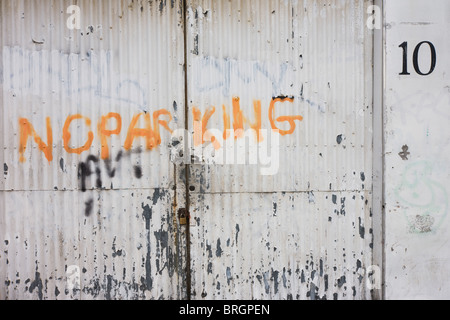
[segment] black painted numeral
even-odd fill
[[[424,76],[430,75],[434,70],[436,66],[437,58],[435,46],[431,42],[427,41],[421,41],[415,48],[413,55],[413,63],[414,69],[417,74]],[[421,47],[425,44],[429,45],[431,56],[431,63],[429,71],[426,73],[422,72],[419,66],[419,54]],[[408,71],[408,44],[406,41],[398,46],[403,49],[403,64],[402,71],[399,75],[411,75]]]
[[[399,47],[403,48],[403,68],[402,73],[399,74],[402,75],[410,75],[410,74],[407,70],[408,66],[407,57],[407,50],[408,46],[407,42],[403,42]]]

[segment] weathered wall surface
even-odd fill
[[[4,168],[0,194],[0,299],[188,299],[371,299],[367,273],[373,263],[372,192],[372,32],[366,27],[367,9],[371,1],[300,0],[240,1],[183,0],[162,1],[76,1],[81,21],[80,29],[71,30],[66,21],[77,11],[68,11],[70,0],[25,1],[1,0],[1,142],[0,162]],[[190,227],[181,226],[177,211],[190,205]]]
[[[195,119],[199,120],[217,146],[194,153],[204,163],[191,166],[191,214],[193,219],[191,229],[192,293],[196,299],[226,298],[285,299],[356,299],[371,298],[367,288],[365,271],[372,263],[371,176],[372,128],[372,37],[365,25],[368,1],[221,1],[191,0],[189,4],[187,27],[188,35],[188,90],[190,130],[195,136]],[[252,165],[231,165],[238,162],[237,156],[226,153],[225,165],[214,164],[217,158],[223,159],[222,149],[239,142],[225,132],[228,128],[236,131],[249,129],[280,130],[280,135],[262,137],[251,131],[247,135],[248,145],[257,144],[261,149],[266,143],[275,146],[267,161],[257,161]],[[248,157],[242,163],[252,163]],[[273,174],[263,170],[273,168]]]
[[[184,123],[184,47],[182,1],[78,1],[80,29],[70,29],[66,23],[75,11],[66,12],[73,1],[15,1],[1,1],[1,65],[1,146],[2,180],[0,223],[0,298],[51,299],[111,299],[184,298],[186,290],[183,284],[184,246],[180,244],[180,230],[173,215],[184,200],[175,193],[184,194],[183,186],[174,184],[175,167],[170,163],[170,150],[166,146],[170,141],[170,129]]]
[[[441,298],[449,299],[450,269],[450,256],[448,248],[450,224],[448,217],[449,178],[449,120],[450,86],[448,53],[450,49],[448,36],[450,4],[448,1],[435,1],[405,0],[405,1],[385,1],[386,23],[386,35],[385,132],[385,274],[386,299]],[[436,63],[433,71],[433,47],[436,54]],[[407,51],[403,50],[407,42]]]

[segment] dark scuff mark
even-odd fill
[[[361,181],[363,181],[364,182],[366,178],[365,175],[364,171],[363,173],[362,171],[360,174]]]
[[[310,289],[306,294],[306,296],[310,298],[310,300],[317,300],[318,287],[313,283],[311,281],[310,285]]]
[[[238,237],[240,229],[239,224],[236,224],[236,228],[235,226],[236,230],[236,245],[238,242]]]
[[[410,155],[409,148],[407,145],[403,145],[405,146],[402,146],[402,150],[403,151],[399,152],[399,156],[400,156],[402,160],[409,160],[408,157]]]
[[[156,243],[157,249],[157,257],[165,257],[164,265],[160,269],[159,260],[157,258],[157,269],[159,274],[162,274],[162,272],[166,267],[170,278],[172,277],[175,271],[175,258],[173,253],[172,248],[169,244],[169,231],[161,230],[153,233],[157,241]]]
[[[192,54],[197,55],[199,55],[199,35],[197,35],[199,34],[195,35],[194,40],[194,49],[192,50]]]
[[[97,298],[103,294],[104,294],[104,299],[110,300],[113,299],[122,298],[131,300],[142,299],[146,299],[145,292],[146,288],[145,283],[145,279],[141,276],[141,286],[133,280],[132,282],[118,281],[120,280],[115,279],[113,275],[105,275],[103,279],[95,278],[90,280],[88,284],[84,288],[83,286],[82,292],[89,295],[93,298]],[[122,296],[123,288],[125,291],[125,296]],[[125,269],[123,273],[125,276]],[[133,271],[134,273],[134,266]]]
[[[65,172],[64,165],[64,159],[62,158],[60,158],[59,164],[62,171]]]
[[[92,214],[93,209],[93,205],[94,201],[92,197],[91,199],[90,199],[86,202],[85,203],[85,216],[88,217]]]
[[[223,252],[223,250],[221,248],[221,243],[220,239],[217,240],[216,249],[216,257],[221,257],[221,256]]]
[[[55,286],[55,296],[58,297],[60,293],[60,292],[57,286]]]
[[[145,289],[149,290],[152,288],[151,265],[151,261],[150,238],[150,221],[152,217],[152,209],[147,205],[142,204],[143,212],[143,216],[145,220],[146,229],[147,231],[146,236],[147,242],[146,249],[147,249],[145,261],[145,266],[146,274],[145,279],[142,279],[143,284],[142,285]],[[156,194],[156,190],[155,189],[154,197],[154,199]]]
[[[343,139],[343,138],[342,134],[341,134],[337,136],[336,140],[338,144],[341,144]]]
[[[212,274],[212,270],[213,272],[212,267],[213,267],[212,262],[209,262],[207,268],[207,272],[208,274]]]
[[[300,276],[301,283],[305,283],[305,277],[304,270],[302,270],[301,273],[301,278]]]
[[[212,258],[213,257],[212,250],[212,245],[208,244],[208,241],[206,244],[206,250],[208,253],[208,258]]]
[[[264,272],[266,273],[263,273],[263,278],[265,289],[266,294],[269,294],[270,291],[269,276],[268,272]]]
[[[37,272],[35,274],[35,280],[30,284],[29,291],[30,293],[34,293],[33,292],[36,288],[37,290],[39,300],[43,300],[43,283],[41,279],[40,274],[41,273]]]
[[[166,5],[166,0],[160,0],[159,9],[160,13],[163,13],[164,8]]]
[[[346,213],[345,208],[345,202],[346,198],[344,197],[342,197],[341,200],[341,205],[340,214],[345,216]]]
[[[45,42],[46,41],[42,40],[39,41],[32,38],[32,42],[35,44],[37,44],[41,45],[45,43]]]
[[[283,271],[282,277],[283,287],[286,288],[287,288],[287,282],[286,273],[286,269],[284,266]]]
[[[315,197],[313,191],[309,191],[311,192],[308,192],[308,199],[309,203],[315,203]]]
[[[328,278],[329,278],[328,274],[325,274],[324,277],[324,281],[325,291],[329,290],[328,289]]]
[[[361,217],[358,218],[359,222],[359,234],[362,239],[364,239],[365,235],[365,228],[362,224],[362,220]]]
[[[353,293],[352,294],[354,298],[356,295],[356,287],[354,286],[352,286],[352,289]]]
[[[275,202],[273,202],[273,216],[276,216],[277,210],[277,203]]]
[[[7,175],[8,173],[8,169],[9,169],[7,164],[5,162],[4,164],[4,175]]]
[[[332,196],[332,200],[333,204],[337,204],[337,196],[333,194]]]
[[[335,293],[334,292],[333,297],[334,300],[338,300],[338,295],[339,294]]]
[[[141,166],[136,165],[135,167],[134,165],[133,171],[134,169],[134,174],[137,179],[141,179],[143,175]]]
[[[152,209],[147,205],[142,204],[143,213],[143,217],[145,220],[146,230],[150,231],[150,221],[152,217]]]
[[[323,275],[323,261],[324,260],[320,259],[319,264],[319,274],[321,278]]]
[[[156,188],[155,190],[154,188],[154,193],[152,199],[153,205],[156,205],[158,201],[164,198],[166,194],[166,191],[164,189]]]
[[[94,298],[98,297],[101,291],[101,289],[100,282],[98,278],[94,278],[96,279],[91,280],[89,284],[89,286],[85,286],[82,291],[87,294],[91,295]]]
[[[116,238],[115,236],[113,240],[112,251],[112,257],[114,258],[118,256],[118,257],[122,256],[122,250],[116,250],[116,246],[115,241],[116,243]]]
[[[216,287],[217,290],[220,290],[221,285],[219,281],[218,280]]]
[[[346,278],[345,276],[341,276],[343,277],[339,278],[337,283],[339,288],[341,288],[346,282]]]
[[[107,283],[105,295],[105,299],[108,300],[112,300],[111,294],[113,278],[112,275],[107,275]]]
[[[227,283],[229,286],[232,279],[231,271],[230,267],[227,267],[226,272],[227,279]]]
[[[360,284],[361,284],[364,278],[362,275],[359,275],[358,278]]]
[[[358,258],[356,262],[356,267],[357,267],[356,271],[357,273],[359,269],[362,268],[362,263]]]
[[[275,281],[274,282],[274,289],[276,295],[278,292],[278,281],[279,271],[276,271],[272,270],[272,273],[271,280]]]

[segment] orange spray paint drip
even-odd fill
[[[253,103],[255,118],[255,122],[251,122],[246,118],[244,116],[240,106],[240,98],[234,97],[232,102],[233,108],[233,119],[234,117],[233,127],[235,134],[235,139],[242,138],[244,134],[244,123],[246,123],[256,132],[257,136],[257,141],[260,142],[264,139],[261,134],[262,123],[261,118],[261,101],[256,99]]]
[[[109,152],[108,140],[106,139],[114,135],[119,135],[122,129],[122,119],[120,114],[111,112],[107,115],[102,117],[99,123],[98,128],[100,138],[101,146],[101,157],[103,160],[108,159],[110,155]],[[117,124],[116,129],[112,130],[107,130],[106,128],[107,124],[110,119],[115,119]]]
[[[23,118],[19,119],[20,134],[19,151],[19,161],[23,163],[26,161],[24,154],[26,150],[28,139],[31,135],[37,144],[39,149],[43,152],[47,160],[50,162],[53,160],[52,150],[53,152],[53,135],[50,117],[46,117],[47,139],[47,144],[38,136],[33,126],[27,119]]]
[[[198,108],[194,107],[192,113],[193,113],[194,129],[194,146],[198,146],[205,143],[205,137],[208,137],[210,141],[214,143],[218,143],[215,137],[208,133],[207,132],[207,126],[210,119],[215,112],[215,108],[216,107],[212,106],[207,109],[202,118],[202,113]],[[216,144],[214,147],[216,148]]]

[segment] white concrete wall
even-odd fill
[[[448,247],[450,238],[449,202],[450,182],[450,58],[450,35],[448,31],[450,26],[450,2],[445,0],[426,1],[422,0],[386,0],[385,5],[386,18],[385,33],[386,46],[384,119],[385,129],[385,264],[385,294],[386,299],[450,298],[450,251]],[[414,67],[414,49],[422,41],[430,41],[436,49],[436,65],[434,71],[427,76],[418,74]],[[417,56],[419,72],[428,73],[431,65],[431,52],[429,44],[423,44]],[[408,43],[407,64],[409,75],[401,75],[403,67],[403,49],[398,46],[406,41]]]

